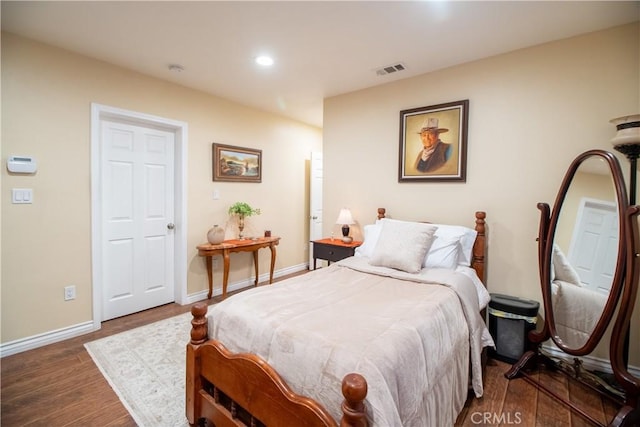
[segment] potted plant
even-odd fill
[[[260,209],[254,209],[248,204],[244,202],[236,202],[229,208],[228,212],[230,215],[234,215],[238,217],[239,237],[241,241],[244,237],[243,238],[244,221],[245,217],[256,215],[260,215]]]

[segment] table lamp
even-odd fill
[[[342,235],[343,233],[342,241],[346,243],[350,243],[353,239],[349,235],[350,229],[349,225],[356,224],[349,209],[345,208],[342,208],[336,221],[336,224],[342,224]]]

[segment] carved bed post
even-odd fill
[[[193,317],[191,322],[192,326],[191,334],[190,332],[191,339],[190,343],[196,345],[204,343],[207,339],[208,333],[206,316],[208,308],[205,303],[196,303],[191,309],[191,313]]]
[[[471,262],[472,266],[476,271],[478,276],[485,285],[486,287],[485,266],[486,234],[485,225],[486,212],[482,211],[478,211],[475,213],[476,223],[475,228],[477,235],[472,252],[473,256]]]
[[[378,208],[377,211],[378,212],[377,219],[380,219],[385,218],[386,209],[384,208]]]
[[[368,425],[366,417],[365,406],[363,402],[366,396],[368,387],[365,379],[361,374],[352,373],[347,375],[343,378],[342,385],[342,392],[345,399],[342,405],[343,416],[340,423],[340,427],[365,427]]]
[[[191,322],[192,326],[190,335],[191,339],[186,348],[186,380],[185,384],[186,402],[186,415],[188,422],[192,425],[196,424],[201,417],[200,399],[196,399],[197,394],[202,387],[200,373],[200,363],[198,363],[196,354],[199,346],[207,340],[208,335],[206,314],[208,308],[205,303],[197,303],[191,309],[191,313],[193,317]]]

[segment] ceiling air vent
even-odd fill
[[[383,76],[389,74],[405,70],[405,66],[401,63],[396,63],[398,64],[383,67],[376,70],[376,74],[379,76]]]

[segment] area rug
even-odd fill
[[[164,426],[171,427],[188,426],[185,414],[185,369],[186,345],[189,339],[191,314],[188,312],[183,314],[84,344],[85,348],[133,418],[138,425],[153,427]]]

